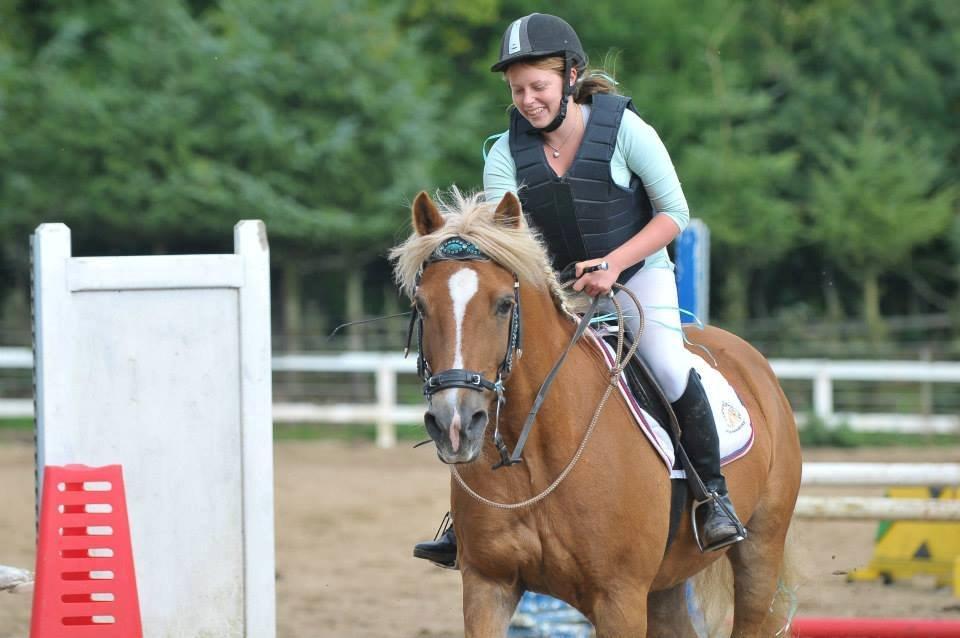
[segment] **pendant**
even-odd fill
[[[560,152],[558,151],[553,151],[553,156],[554,158],[558,158],[560,156]]]

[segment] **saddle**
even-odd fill
[[[680,518],[688,501],[693,498],[693,507],[712,500],[689,458],[680,441],[681,435],[678,418],[662,389],[637,352],[623,369],[629,389],[638,403],[663,426],[672,443],[674,463],[671,469],[671,509],[667,543],[665,551],[669,550],[679,526]],[[558,275],[560,283],[571,281],[576,278],[576,262],[568,264]],[[632,350],[633,341],[629,331],[623,330],[624,351]],[[607,262],[583,268],[581,275],[594,271],[607,269]],[[608,331],[601,338],[615,349],[617,337]],[[580,321],[587,322],[592,318],[598,304],[596,299],[591,309]],[[639,308],[640,303],[633,294],[629,293]]]

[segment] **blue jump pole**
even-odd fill
[[[677,238],[675,246],[675,255],[676,275],[680,308],[694,315],[704,324],[709,323],[710,236],[709,229],[703,221],[698,219],[691,219],[687,227]],[[691,323],[694,319],[689,315],[681,312],[681,323]]]

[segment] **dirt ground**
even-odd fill
[[[349,637],[354,638],[434,638],[462,636],[458,573],[435,568],[410,556],[413,543],[431,537],[447,505],[449,474],[429,448],[382,450],[370,446],[325,442],[279,442],[275,448],[276,474],[278,637],[285,638]],[[877,523],[800,521],[795,524],[795,541],[803,578],[798,594],[801,615],[874,616],[899,616],[960,619],[960,599],[922,579],[892,586],[846,583],[842,573],[869,562]],[[0,442],[0,564],[32,568],[34,533],[33,447],[27,442]],[[807,450],[805,460],[953,462],[960,460],[959,446],[949,448],[909,449]],[[30,596],[0,594],[0,638],[25,638],[28,634]],[[804,492],[854,494],[853,488],[821,488]],[[880,490],[860,490],[859,494],[880,494]]]

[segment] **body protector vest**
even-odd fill
[[[653,207],[639,177],[632,175],[629,188],[624,188],[613,182],[610,166],[622,117],[626,107],[636,112],[629,97],[597,93],[592,100],[592,109],[582,142],[569,169],[564,176],[558,177],[547,161],[541,136],[517,110],[512,111],[509,135],[510,150],[516,166],[518,193],[528,223],[539,231],[547,246],[555,270],[560,271],[571,262],[602,258],[638,233],[652,219]],[[642,261],[622,272],[618,280],[622,285],[643,266]]]

